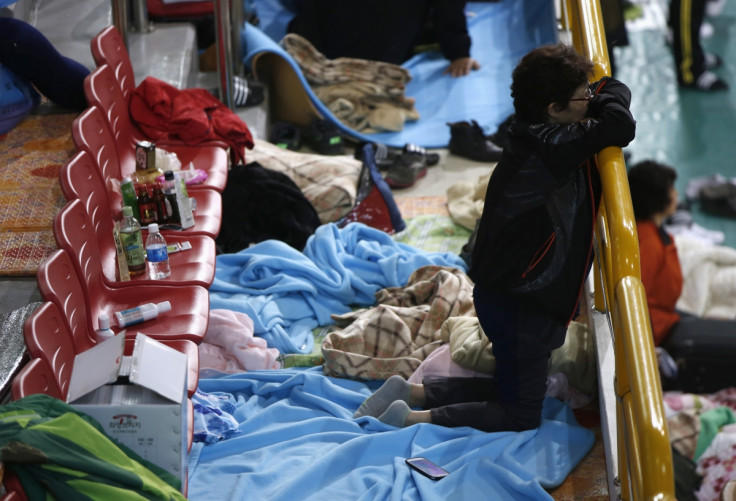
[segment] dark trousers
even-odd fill
[[[670,4],[668,24],[673,33],[673,49],[679,84],[693,85],[705,70],[704,52],[700,40],[700,30],[704,17],[706,0],[671,0]]]
[[[43,34],[31,25],[19,19],[0,17],[0,62],[18,76],[33,84],[43,95],[59,106],[73,110],[84,110],[87,106],[83,86],[85,77],[89,74],[89,70],[81,64],[60,54]]]
[[[426,408],[430,409],[433,423],[448,427],[469,426],[486,432],[503,431],[519,431],[538,427],[541,422],[541,416],[546,387],[549,358],[552,350],[562,345],[565,339],[566,327],[547,315],[526,308],[508,296],[488,294],[475,288],[474,295],[475,307],[481,326],[491,342],[496,365],[493,379],[483,378],[426,378],[424,382],[427,399]]]

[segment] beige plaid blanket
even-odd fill
[[[406,286],[382,289],[376,293],[376,306],[333,317],[340,329],[327,334],[322,345],[322,351],[325,361],[323,368],[326,375],[371,380],[383,380],[397,373],[408,378],[428,355],[444,342],[441,338],[441,328],[446,319],[451,317],[475,314],[472,299],[472,281],[460,270],[448,267],[426,266],[414,271]]]
[[[249,161],[256,162],[266,168],[282,172],[293,180],[316,210],[322,223],[335,222],[343,218],[355,206],[358,181],[362,167],[361,162],[347,155],[331,156],[302,153],[284,149],[263,140],[255,140],[254,148],[248,154]]]

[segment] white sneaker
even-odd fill
[[[706,3],[706,9],[705,11],[707,16],[711,17],[715,17],[719,16],[722,12],[726,2],[726,0],[707,0]]]
[[[700,30],[700,37],[703,39],[707,39],[711,38],[714,34],[714,29],[713,25],[707,22],[703,22],[701,25]]]

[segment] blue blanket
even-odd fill
[[[557,42],[556,21],[553,2],[546,0],[502,0],[498,2],[468,2],[466,9],[469,33],[472,39],[471,56],[480,62],[481,69],[464,78],[453,78],[442,73],[449,63],[438,51],[422,53],[407,61],[403,66],[411,71],[412,79],[406,87],[406,95],[416,99],[416,108],[422,118],[415,122],[407,122],[403,130],[398,132],[366,134],[351,129],[340,122],[314,94],[295,61],[278,43],[285,34],[287,25],[293,14],[284,6],[288,0],[255,0],[261,29],[247,25],[242,37],[244,62],[249,67],[254,55],[264,52],[274,53],[284,58],[294,69],[316,109],[333,122],[348,136],[360,140],[374,141],[398,148],[408,143],[418,144],[426,148],[443,148],[449,145],[450,132],[447,122],[475,120],[489,133],[494,132],[500,123],[514,111],[510,94],[511,72],[522,56],[537,46]]]
[[[446,428],[434,425],[420,425],[399,429],[384,424],[371,417],[352,418],[353,413],[371,391],[367,385],[354,381],[325,377],[319,368],[304,370],[259,371],[212,379],[199,379],[200,391],[219,395],[239,424],[238,430],[215,444],[195,443],[190,454],[188,496],[192,501],[219,499],[286,501],[363,500],[456,501],[485,499],[542,500],[553,499],[544,489],[558,486],[590,449],[594,440],[593,433],[577,425],[569,407],[554,398],[545,400],[543,423],[539,429],[525,432],[484,433],[470,428]],[[435,482],[409,469],[403,459],[423,455],[451,473],[445,478]]]
[[[302,253],[283,242],[275,240],[264,241],[237,253],[219,255],[216,259],[215,277],[210,290],[210,309],[227,309],[245,313],[254,321],[254,333],[266,339],[269,347],[277,348],[281,353],[311,353],[313,346],[312,328],[333,323],[330,315],[347,313],[353,305],[369,306],[375,303],[375,293],[382,288],[404,286],[415,269],[428,265],[451,266],[467,271],[467,266],[459,256],[449,253],[429,253],[405,244],[395,242],[389,234],[360,223],[351,223],[340,229],[333,223],[321,225],[308,241]]]

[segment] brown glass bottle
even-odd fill
[[[138,204],[140,216],[140,221],[141,225],[147,225],[151,223],[155,223],[157,218],[155,204],[151,198],[145,185],[141,185],[139,189],[138,198]]]
[[[157,217],[157,223],[160,225],[166,224],[169,220],[168,213],[167,213],[165,196],[164,196],[161,185],[158,182],[153,188],[153,194],[152,199],[155,205]]]

